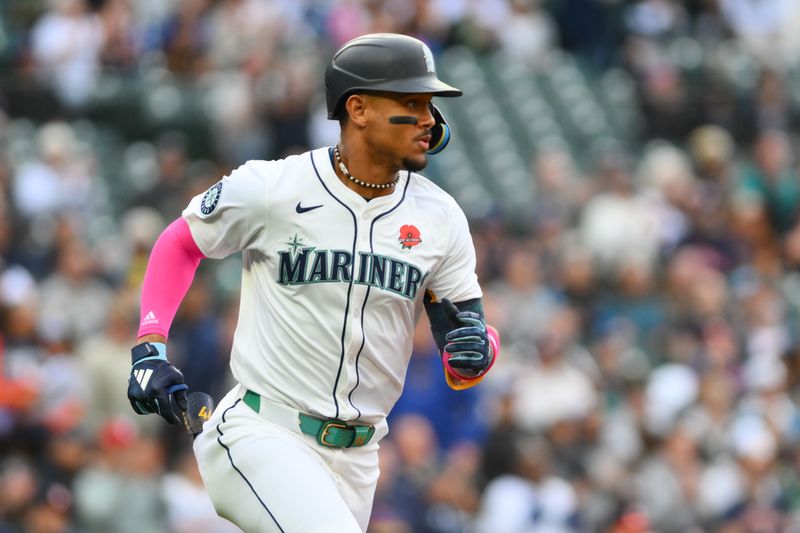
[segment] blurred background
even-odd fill
[[[453,141],[424,171],[460,202],[471,222],[488,320],[503,333],[503,355],[481,387],[457,393],[447,389],[427,324],[419,326],[404,396],[391,414],[391,434],[381,444],[381,473],[370,530],[375,533],[520,532],[800,532],[800,336],[800,190],[797,128],[800,109],[800,1],[786,0],[1,0],[0,13],[0,533],[237,532],[216,516],[202,488],[187,437],[155,417],[135,417],[124,394],[138,321],[138,294],[148,255],[158,234],[196,194],[248,159],[271,159],[336,142],[339,124],[325,119],[322,73],[334,50],[354,36],[381,30],[421,37],[435,52],[441,78],[465,90],[465,97],[438,101],[454,129]],[[240,257],[203,264],[171,330],[170,353],[191,387],[219,397],[232,385],[226,361],[237,316]]]

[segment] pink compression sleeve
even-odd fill
[[[150,334],[159,334],[167,337],[169,329],[179,306],[189,288],[201,260],[205,257],[196,244],[185,219],[179,217],[161,233],[151,253],[143,282],[140,312],[140,323],[138,337]]]

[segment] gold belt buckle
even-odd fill
[[[343,422],[334,420],[329,420],[324,422],[321,431],[318,435],[317,439],[318,443],[324,446],[333,447],[347,447],[342,445],[334,443],[328,442],[326,439],[329,435],[330,430],[333,428],[344,429],[348,429],[347,424]]]

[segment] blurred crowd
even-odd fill
[[[325,119],[321,75],[331,51],[354,36],[379,30],[420,36],[437,53],[454,46],[505,53],[535,70],[553,49],[570,53],[589,69],[626,68],[635,80],[644,126],[634,147],[608,149],[580,166],[567,146],[543,146],[530,156],[530,178],[538,192],[527,227],[510,227],[501,211],[471,221],[488,320],[503,334],[503,355],[480,387],[460,392],[448,390],[427,324],[418,325],[405,392],[390,418],[391,433],[381,444],[381,473],[370,530],[376,533],[533,532],[800,532],[800,184],[797,136],[800,2],[787,0],[33,0],[0,5],[0,533],[230,532],[238,530],[215,515],[199,478],[187,436],[156,417],[135,417],[124,394],[138,321],[138,293],[150,249],[159,233],[193,197],[247,158],[273,158],[335,141],[338,125]],[[203,263],[170,333],[170,358],[183,372],[190,387],[220,397],[232,384],[226,362],[237,319],[239,261]],[[123,149],[104,165],[102,143],[126,124],[102,121],[93,114],[111,79],[133,86],[155,80],[154,109],[169,109],[175,95],[164,87],[199,87],[211,137],[210,150],[197,154],[188,131],[170,129],[146,139],[120,137]]]

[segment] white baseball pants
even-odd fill
[[[236,524],[247,533],[279,532],[283,533],[366,532],[378,477],[378,438],[362,448],[343,449],[323,447],[312,437],[264,419],[241,400],[241,386],[237,385],[222,400],[194,443],[194,450],[204,483],[218,514]]]

